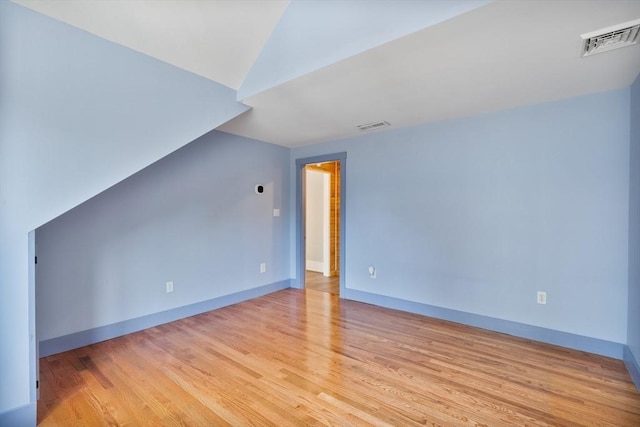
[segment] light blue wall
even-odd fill
[[[29,386],[36,383],[29,373],[30,346],[35,342],[34,328],[29,326],[28,293],[28,233],[32,230],[248,109],[237,102],[235,91],[38,14],[8,1],[0,0],[0,350],[0,416],[15,408],[22,408],[30,402]]]
[[[629,88],[625,89],[468,118],[378,133],[291,150],[293,159],[340,151],[347,151],[346,232],[346,288],[624,344],[627,338],[629,171]],[[548,305],[536,305],[536,290],[548,292]],[[367,266],[376,266],[377,279],[369,279]]]
[[[289,279],[288,214],[285,208],[289,202],[289,149],[213,131],[99,195],[36,230],[38,262],[37,269],[37,327],[41,341],[148,315]],[[263,184],[266,190],[261,196],[254,193],[255,184]],[[174,281],[174,293],[165,293],[166,281]],[[260,262],[267,262],[267,273],[259,273]],[[273,217],[273,208],[282,209],[282,216]]]
[[[629,284],[628,307],[628,325],[627,344],[635,360],[635,364],[640,372],[640,75],[631,86],[631,132],[630,139],[631,143],[630,156],[629,221]],[[640,389],[640,376],[635,381]]]

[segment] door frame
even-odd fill
[[[345,283],[346,269],[346,253],[345,249],[346,233],[345,223],[346,213],[346,152],[340,152],[338,153],[328,154],[297,159],[295,160],[296,170],[296,221],[295,225],[296,229],[296,250],[297,264],[296,266],[297,288],[302,289],[305,287],[305,263],[306,259],[305,236],[306,217],[305,207],[306,203],[305,186],[305,175],[303,172],[306,165],[311,164],[330,162],[340,162],[340,215],[339,219],[340,227],[340,255],[339,270],[340,298],[344,298],[345,291],[346,287]]]

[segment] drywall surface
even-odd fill
[[[0,345],[0,414],[34,401],[29,392],[36,380],[29,374],[30,347],[34,346],[35,330],[29,326],[28,245],[28,233],[34,229],[248,109],[236,102],[236,91],[104,40],[7,1],[0,2]]]
[[[288,214],[282,207],[288,205],[289,171],[289,149],[213,131],[36,230],[38,262],[36,291],[38,335],[41,341],[172,309],[289,279]],[[256,184],[264,184],[265,192],[259,195],[253,191]],[[281,208],[283,215],[273,217],[273,208]],[[166,293],[167,281],[173,282],[173,292]],[[264,261],[267,265],[266,273],[260,273],[260,265]]]
[[[346,228],[346,288],[620,343],[627,342],[629,191],[629,109],[630,89],[626,89],[415,127],[368,134],[360,137],[292,149],[292,170],[296,159],[336,152],[347,151]],[[547,305],[536,304],[536,291],[547,291]],[[369,265],[376,266],[377,279],[368,278]],[[292,251],[292,266],[298,263]]]

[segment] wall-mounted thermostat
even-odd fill
[[[255,188],[255,193],[258,194],[263,194],[264,192],[264,186],[262,185],[256,185]]]

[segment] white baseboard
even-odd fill
[[[322,273],[324,273],[324,264],[323,262],[308,260],[306,262],[306,270]]]

